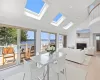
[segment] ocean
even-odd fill
[[[27,47],[30,48],[33,46],[34,46],[35,42],[34,44],[35,40],[28,40],[26,41],[22,41],[21,44],[21,48],[25,48],[26,46],[27,43]],[[40,47],[41,46],[42,47],[44,45],[48,45],[49,43],[49,41],[47,40],[42,40],[41,43]],[[55,40],[50,40],[50,43],[54,43],[55,45]]]
[[[32,45],[33,44],[34,45],[35,40],[29,40],[25,41],[22,41],[21,44],[26,44],[27,42],[28,45]],[[49,43],[48,40],[43,40],[42,39],[41,44],[48,44]],[[55,43],[55,40],[50,40],[50,43]]]

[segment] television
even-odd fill
[[[87,44],[85,43],[77,43],[76,45],[77,49],[85,50],[83,49],[86,48],[87,48]]]

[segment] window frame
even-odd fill
[[[67,18],[62,15],[57,21],[52,21],[51,24],[55,26],[58,26]]]
[[[30,10],[25,8],[25,12],[24,13],[26,16],[31,17],[38,20],[42,20],[41,19],[49,6],[48,4],[44,3],[44,5],[40,11],[40,13],[39,14]]]
[[[55,49],[58,47],[56,45],[57,43],[56,43],[57,34],[56,33],[52,33],[52,32],[41,31],[41,32],[48,33],[48,42],[50,44],[50,34],[54,34],[55,35]],[[41,39],[41,36],[40,36],[40,43],[42,39]],[[40,51],[42,51],[41,49]],[[41,44],[41,43],[40,44]],[[40,45],[41,46],[41,45]]]

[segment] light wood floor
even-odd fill
[[[87,71],[87,73],[86,80],[100,80],[100,52],[98,52],[94,55],[96,56],[92,56],[88,66],[74,63],[72,62],[67,62],[70,64],[80,68],[86,71]]]
[[[92,63],[89,65],[88,70],[87,80],[100,80],[100,53],[96,53],[95,58],[94,56],[91,60]]]

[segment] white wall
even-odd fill
[[[100,16],[97,21],[97,19],[95,19],[95,20],[91,22],[90,27],[89,27],[93,34],[94,33],[100,33]]]
[[[92,43],[91,39],[89,39],[93,37],[87,38],[78,38],[76,34],[76,30],[79,29],[87,29],[89,24],[89,19],[88,19],[86,20],[82,23],[82,24],[74,26],[69,29],[68,28],[67,39],[68,39],[67,42],[67,46],[70,47],[75,47],[76,49],[76,43],[87,43],[87,46],[90,46],[91,44]],[[90,35],[92,36],[91,33]],[[91,43],[89,42],[91,41]]]
[[[96,46],[96,34],[100,34],[100,17],[98,17],[96,18],[89,23],[89,28],[91,31],[91,42],[89,43],[94,43],[91,45],[95,46],[95,48],[97,51]]]
[[[76,38],[76,27],[74,27],[70,29],[67,35],[67,47],[71,47],[75,46]]]

